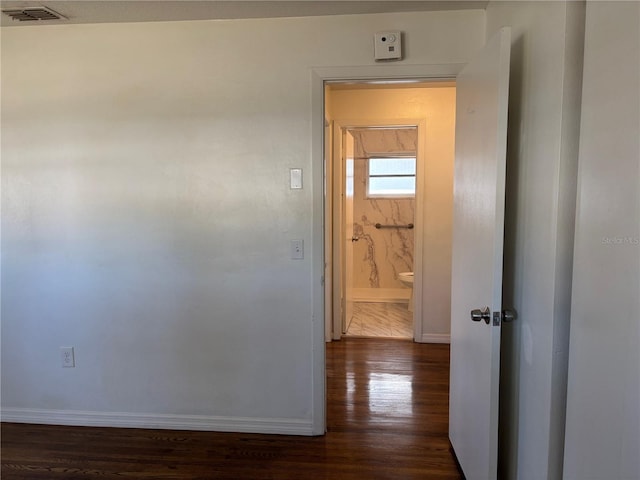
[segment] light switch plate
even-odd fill
[[[302,169],[300,168],[290,168],[290,189],[303,189],[303,181],[302,183],[303,178]]]

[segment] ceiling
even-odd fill
[[[473,9],[484,9],[488,2],[483,0],[390,0],[384,1],[348,0],[328,1],[312,0],[256,1],[234,0],[227,1],[219,0],[142,0],[120,1],[94,0],[56,0],[28,1],[2,0],[1,5],[2,10],[30,7],[47,7],[64,16],[67,20],[21,22],[14,20],[2,13],[0,26],[32,26],[57,24],[107,23],[228,19],[291,17],[422,11]]]

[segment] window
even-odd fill
[[[386,197],[411,197],[415,196],[416,165],[416,157],[387,157],[377,156],[369,158],[368,163],[367,188],[367,197],[373,198]]]

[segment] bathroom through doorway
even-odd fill
[[[450,300],[451,214],[453,191],[453,166],[455,126],[455,83],[451,81],[407,81],[400,83],[327,83],[325,87],[325,167],[327,179],[326,212],[326,260],[331,266],[332,273],[325,292],[325,308],[332,313],[326,327],[326,340],[336,340],[346,336],[400,338],[411,339],[420,342],[446,342],[445,336],[429,337],[431,324],[445,321],[448,332]]]
[[[343,271],[344,287],[344,309],[342,335],[347,336],[413,338],[413,301],[414,237],[416,182],[416,163],[418,132],[417,126],[370,125],[357,127],[340,126],[340,154],[343,171],[342,206],[342,227],[345,234]]]

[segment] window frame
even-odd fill
[[[381,153],[383,154],[371,154],[366,158],[367,162],[366,167],[366,175],[365,198],[378,199],[383,199],[387,198],[394,199],[413,199],[416,197],[417,181],[417,153],[397,154]],[[370,163],[371,159],[413,159],[414,163],[414,173],[411,174],[370,175]],[[413,193],[383,194],[371,193],[370,188],[370,177],[379,178],[413,178]]]

